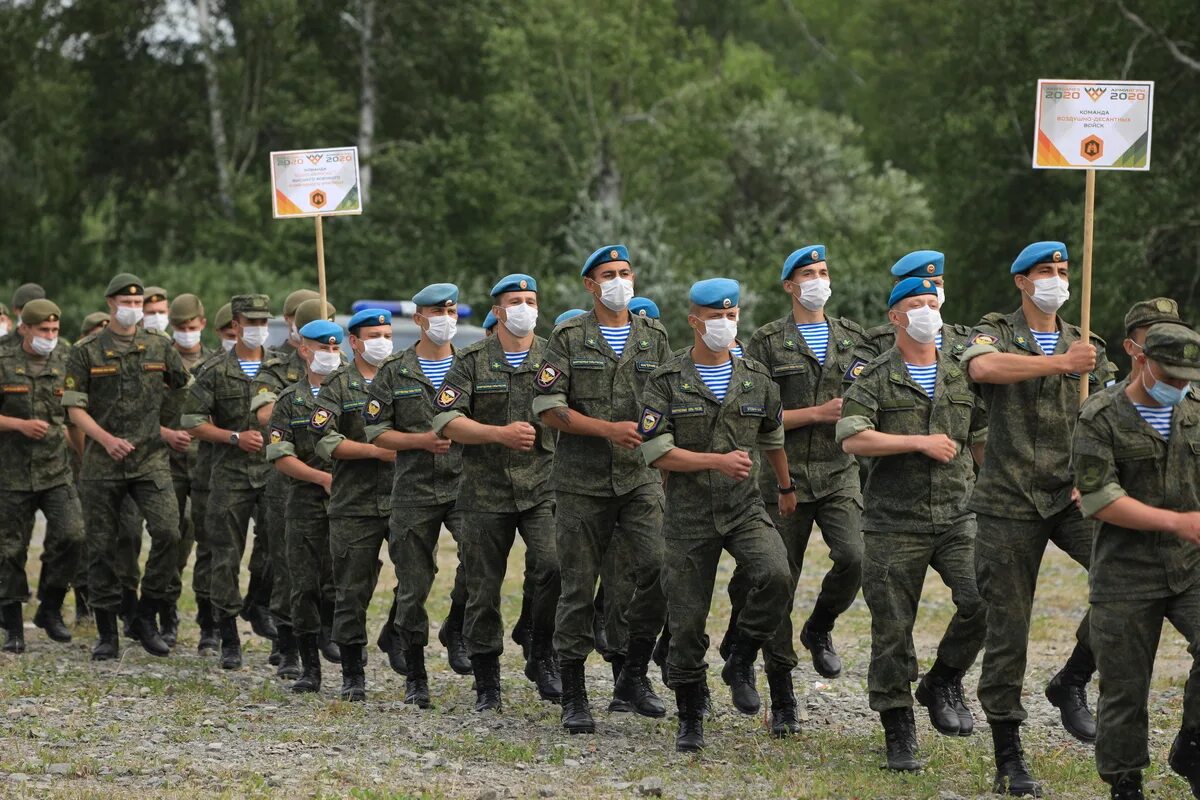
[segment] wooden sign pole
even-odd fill
[[[1082,296],[1081,315],[1082,342],[1090,343],[1091,323],[1092,261],[1095,187],[1096,169],[1086,169],[1084,221]],[[1081,374],[1079,391],[1080,405],[1088,398],[1089,384],[1089,376]]]
[[[325,262],[323,236],[323,228],[322,215],[314,216],[315,226],[318,278],[318,290],[323,318],[327,305],[327,296]],[[1087,244],[1090,248],[1090,232]]]

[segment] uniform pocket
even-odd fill
[[[571,359],[571,392],[574,398],[583,400],[603,398],[611,394],[612,384],[609,372],[605,367],[603,359],[599,358],[591,359]]]

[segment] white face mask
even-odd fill
[[[936,290],[939,310],[944,307],[945,299],[945,293],[943,287],[937,285]]]
[[[909,336],[918,342],[927,344],[936,341],[937,333],[941,331],[943,324],[940,312],[928,306],[922,306],[914,309],[907,311],[908,324],[906,330]]]
[[[172,334],[174,340],[178,346],[186,350],[189,350],[196,347],[201,342],[201,331],[185,331],[175,330]]]
[[[518,337],[524,337],[534,330],[538,316],[538,309],[527,304],[504,307],[506,318],[504,323],[509,332]]]
[[[232,351],[236,343],[236,340],[223,338],[221,341],[222,349],[226,352]]]
[[[601,303],[614,312],[618,312],[627,308],[629,302],[635,294],[632,280],[618,277],[600,284],[601,290]]]
[[[250,349],[256,349],[263,346],[267,340],[268,336],[268,327],[265,325],[256,325],[243,327],[241,336],[241,340],[244,346]]]
[[[10,329],[8,322],[2,322],[0,325],[0,336],[5,336],[9,333]]]
[[[831,295],[830,280],[822,278],[815,278],[798,284],[800,288],[799,302],[806,309],[814,312],[824,307]]]
[[[290,340],[293,344],[298,346],[300,344],[301,340],[298,329],[294,322],[290,324],[289,336]]]
[[[362,353],[363,359],[373,366],[378,366],[393,353],[393,344],[391,339],[382,337],[362,341],[364,348]]]
[[[341,361],[339,353],[326,351],[315,351],[312,359],[309,363],[309,368],[314,374],[323,376],[329,374],[339,366]]]
[[[58,337],[50,338],[45,338],[38,336],[33,336],[31,343],[31,348],[38,356],[47,356],[54,351],[58,343]]]
[[[426,332],[431,342],[439,346],[443,345],[451,341],[457,333],[457,317],[450,315],[441,315],[427,318],[429,325]]]
[[[705,332],[702,336],[702,340],[707,347],[715,352],[728,349],[736,339],[737,333],[737,321],[726,318],[722,318],[705,321]]]
[[[145,330],[162,332],[166,330],[168,323],[168,315],[163,313],[154,313],[143,316],[143,326]]]
[[[133,307],[123,306],[117,306],[113,317],[119,326],[126,328],[132,327],[142,320],[144,315],[142,309]]]
[[[1070,295],[1068,282],[1056,277],[1049,277],[1040,279],[1032,280],[1034,287],[1034,292],[1031,298],[1036,306],[1044,313],[1051,314],[1056,313],[1061,306],[1068,300]]]

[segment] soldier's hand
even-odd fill
[[[263,437],[261,432],[254,430],[239,432],[238,442],[237,444],[238,448],[247,453],[256,453],[263,449]]]
[[[1070,497],[1077,509],[1082,510],[1082,496],[1078,488],[1072,488]]]
[[[332,474],[323,472],[321,478],[317,481],[317,485],[321,486],[324,490],[327,496],[331,495]]]
[[[1064,372],[1068,374],[1084,375],[1091,372],[1095,368],[1097,361],[1097,354],[1096,347],[1088,342],[1076,341],[1070,345],[1064,356]]]
[[[35,441],[40,441],[46,436],[49,426],[49,422],[42,420],[33,419],[24,421],[20,428],[21,433],[27,437]]]
[[[620,447],[627,449],[636,449],[642,444],[643,438],[639,432],[637,423],[629,421],[611,423],[611,431],[608,437],[610,441]]]
[[[443,455],[449,452],[452,442],[450,439],[439,437],[434,431],[429,431],[426,435],[426,440],[422,448],[436,455]]]
[[[165,429],[161,437],[167,445],[177,452],[186,452],[192,440],[191,434],[187,431],[179,430]]]
[[[397,452],[392,450],[380,447],[376,447],[376,458],[385,463],[395,463]]]
[[[1178,513],[1172,531],[1176,536],[1194,545],[1200,546],[1200,512],[1193,511]]]
[[[745,480],[749,477],[753,462],[749,454],[739,449],[719,456],[718,469],[721,473],[738,482]]]
[[[941,463],[948,463],[958,454],[959,444],[945,434],[933,434],[924,437],[922,452],[932,459]]]
[[[778,507],[780,515],[784,517],[789,516],[795,512],[797,507],[797,500],[795,492],[790,492],[786,494],[780,494],[778,498]]]
[[[106,451],[113,460],[119,462],[133,452],[135,448],[133,444],[126,440],[116,437],[111,437],[103,443]]]
[[[527,422],[517,421],[504,426],[500,429],[500,443],[509,448],[520,451],[528,451],[532,449],[535,443],[537,433],[535,428]]]
[[[840,420],[843,402],[842,398],[834,398],[816,407],[817,418],[819,422],[835,424]]]

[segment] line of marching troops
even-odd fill
[[[1051,541],[1089,571],[1090,594],[1073,653],[1044,690],[1071,736],[1095,745],[1098,772],[1118,798],[1140,798],[1148,753],[1148,687],[1164,618],[1200,652],[1200,407],[1189,388],[1200,376],[1200,339],[1167,297],[1136,302],[1125,319],[1132,371],[1120,382],[1101,342],[1057,315],[1070,293],[1067,247],[1058,241],[1024,247],[1010,267],[1020,307],[984,316],[973,328],[944,322],[944,256],[916,250],[895,262],[885,324],[871,329],[827,313],[832,275],[823,245],[798,248],[783,262],[781,318],[739,338],[740,284],[728,278],[701,279],[688,293],[689,347],[673,350],[654,303],[634,296],[635,273],[625,246],[601,246],[585,260],[580,276],[592,306],[560,314],[548,339],[537,335],[538,283],[531,275],[509,274],[492,287],[486,339],[456,349],[458,288],[446,282],[426,286],[412,298],[419,341],[394,354],[390,311],[362,309],[342,328],[312,291],[293,292],[282,307],[290,338],[279,350],[266,348],[270,300],[261,294],[237,295],[211,320],[224,346],[214,353],[200,339],[209,322],[196,295],[175,296],[121,273],[106,288],[107,314],[90,316],[74,346],[60,340],[61,312],[34,283],[18,288],[11,312],[0,305],[0,601],[8,653],[24,652],[25,563],[36,510],[48,519],[34,624],[56,641],[71,641],[61,607],[73,586],[77,619],[93,614],[98,634],[93,660],[119,657],[120,629],[152,655],[167,656],[177,641],[181,575],[193,548],[199,648],[230,670],[243,665],[238,616],[273,644],[271,662],[295,693],[320,691],[322,659],[341,665],[341,699],[365,700],[366,614],[387,546],[399,583],[378,646],[405,681],[405,702],[430,708],[428,601],[442,528],[454,534],[459,554],[448,616],[438,633],[454,672],[473,675],[478,711],[501,710],[501,587],[516,534],[526,543],[522,610],[511,636],[523,649],[526,676],[572,734],[595,731],[583,664],[596,649],[612,664],[611,710],[662,718],[667,711],[647,672],[652,660],[675,695],[678,751],[700,751],[712,702],[706,681],[707,621],[721,551],[735,557],[729,626],[719,647],[734,707],[748,715],[761,709],[755,670],[761,653],[774,736],[801,732],[792,680],[798,637],[819,675],[836,679],[843,669],[831,632],[862,588],[871,616],[870,705],[880,716],[891,770],[919,770],[914,697],[940,735],[969,736],[975,728],[962,677],[983,652],[978,697],[994,739],[996,793],[1040,796],[1019,737],[1032,605],[1044,550]],[[929,668],[920,676],[912,631],[929,567],[949,585],[956,610]],[[1200,685],[1189,682],[1169,763],[1200,798]],[[834,562],[797,636],[792,609],[806,546],[818,526]],[[248,592],[242,595],[240,568],[255,519]],[[1089,709],[1086,688],[1099,670],[1098,714]],[[137,575],[143,523],[151,541],[144,572]],[[1080,408],[1081,381],[1092,395]]]

